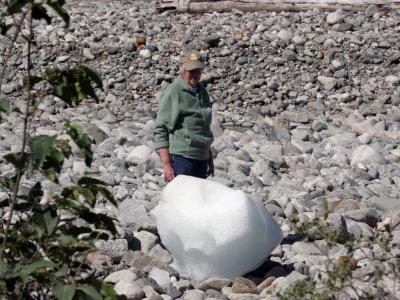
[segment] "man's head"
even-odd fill
[[[181,65],[182,75],[185,80],[190,86],[194,87],[199,83],[201,76],[202,69],[206,66],[204,64],[201,60],[201,56],[199,52],[197,51],[192,50],[184,53],[181,59]]]

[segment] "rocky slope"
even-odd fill
[[[316,278],[328,261],[320,251],[325,241],[317,241],[319,247],[296,238],[289,217],[296,214],[301,219],[312,219],[323,211],[323,199],[328,200],[330,223],[356,239],[372,237],[387,224],[397,224],[399,220],[400,148],[400,74],[400,11],[383,11],[373,5],[359,13],[310,11],[297,13],[210,13],[202,15],[156,13],[153,2],[137,1],[100,1],[68,1],[68,10],[71,15],[70,31],[64,31],[61,21],[53,25],[37,24],[36,46],[33,57],[36,70],[43,70],[49,66],[68,67],[83,63],[97,70],[103,79],[105,90],[99,93],[103,101],[98,104],[90,103],[74,108],[67,108],[52,96],[46,96],[38,105],[38,117],[33,127],[37,132],[50,134],[62,129],[64,120],[68,119],[83,124],[95,141],[95,160],[91,170],[100,172],[103,180],[109,183],[120,204],[118,209],[99,203],[97,209],[118,219],[119,235],[115,240],[97,243],[102,252],[89,257],[98,275],[113,283],[119,292],[129,294],[132,299],[227,299],[250,299],[271,298],[268,294],[284,290],[297,279]],[[213,179],[262,199],[284,230],[286,239],[274,252],[263,270],[245,280],[211,279],[200,284],[191,281],[168,266],[172,258],[159,242],[154,221],[149,212],[156,205],[164,183],[158,157],[150,152],[153,145],[152,131],[160,93],[178,74],[179,54],[188,47],[200,50],[208,64],[202,79],[213,99],[215,140],[214,147],[216,173]],[[22,59],[26,51],[23,40],[18,40],[10,61],[1,93],[17,107],[23,107],[22,92],[20,84],[25,64]],[[13,113],[0,124],[0,154],[18,149],[22,127],[17,115]],[[375,264],[363,257],[364,252],[379,251],[379,245],[367,245],[354,256],[358,261],[357,275],[366,280],[357,282],[355,291],[349,291],[347,297],[357,299],[357,293],[367,289]],[[67,162],[65,173],[60,181],[67,184],[87,170],[82,160]],[[390,272],[384,272],[382,289],[387,297],[395,297],[393,286],[395,280]],[[339,245],[329,251],[331,259],[346,255],[345,246]],[[0,36],[0,60],[3,65],[8,39]],[[393,232],[392,243],[400,243],[400,227]],[[52,192],[57,192],[51,183],[45,182],[44,187]],[[393,246],[391,255],[399,257],[399,248]],[[1,166],[1,174],[8,172],[7,167]],[[262,286],[255,286],[266,278]]]

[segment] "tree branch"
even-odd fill
[[[31,93],[31,71],[32,67],[31,56],[31,48],[33,33],[33,19],[32,14],[33,8],[32,4],[25,12],[20,24],[19,29],[17,32],[21,29],[21,25],[25,17],[29,12],[29,33],[27,57],[27,98],[26,109],[24,118],[23,141],[21,148],[21,157],[25,157],[25,150],[28,138],[29,114],[30,109],[32,100]],[[4,250],[6,246],[8,238],[8,234],[10,229],[12,218],[16,202],[22,176],[23,176],[23,170],[17,170],[16,182],[13,188],[11,201],[10,206],[10,211],[8,219],[6,223],[4,234],[4,238],[2,246],[0,250],[0,259],[2,258]]]
[[[0,77],[0,97],[1,99],[2,91],[2,85],[6,69],[7,69],[8,62],[10,58],[11,54],[14,44],[18,37],[21,32],[21,29],[27,14],[29,10],[25,10],[22,15],[19,23],[15,23],[16,27],[16,30],[12,38],[11,43],[4,61],[4,65],[1,72]]]

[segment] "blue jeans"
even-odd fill
[[[175,176],[181,175],[185,175],[192,176],[205,179],[207,177],[208,161],[206,160],[200,160],[184,158],[184,157],[172,154],[170,157],[171,164],[174,171]]]

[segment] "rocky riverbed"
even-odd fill
[[[389,224],[396,225],[400,219],[400,151],[398,147],[400,139],[400,12],[384,10],[372,5],[362,12],[323,12],[316,10],[294,13],[255,12],[208,13],[200,15],[155,12],[155,2],[135,1],[84,1],[67,1],[71,20],[70,31],[64,31],[61,20],[51,25],[40,23],[35,26],[37,46],[32,50],[35,70],[43,70],[48,66],[68,67],[83,63],[99,72],[105,87],[99,104],[87,103],[76,108],[67,108],[51,95],[38,102],[38,117],[32,128],[41,134],[53,134],[62,129],[66,119],[82,124],[93,138],[94,162],[91,170],[86,167],[83,160],[68,160],[60,182],[67,185],[86,171],[100,172],[102,180],[109,184],[119,204],[118,209],[98,202],[96,210],[117,218],[119,235],[113,241],[99,241],[97,245],[101,251],[90,255],[88,259],[99,277],[114,284],[117,291],[136,299],[273,299],[273,294],[286,289],[298,279],[315,278],[326,267],[327,259],[319,250],[325,246],[323,239],[313,243],[297,239],[289,217],[295,215],[302,219],[312,219],[323,211],[324,199],[329,204],[329,223],[356,239],[368,239]],[[154,220],[149,212],[157,205],[160,192],[165,185],[159,160],[153,151],[153,129],[160,93],[177,75],[180,52],[192,48],[200,50],[208,65],[202,78],[212,98],[214,115],[213,128],[215,139],[213,146],[216,170],[214,180],[243,191],[262,200],[284,230],[285,239],[273,253],[263,269],[255,275],[233,280],[213,278],[201,283],[194,282],[169,267],[172,258],[159,241]],[[2,94],[18,108],[23,108],[21,81],[26,64],[22,58],[26,51],[23,40],[17,41],[2,88]],[[363,254],[380,250],[380,245],[366,245],[353,255],[358,261],[355,272],[365,281],[358,281],[346,297],[352,300],[367,289],[375,267],[375,263],[363,258]],[[0,125],[0,154],[20,149],[22,124],[17,114],[11,112]],[[384,271],[381,290],[371,290],[390,299],[399,298],[392,272]],[[391,238],[391,256],[399,258],[400,229],[398,225]],[[329,250],[330,259],[336,259],[347,254],[344,246],[340,244]],[[0,36],[0,61],[3,66],[8,39]],[[43,186],[51,193],[57,193],[57,186],[45,181]],[[1,174],[10,171],[3,164]],[[6,208],[0,214],[4,218],[8,216]]]

